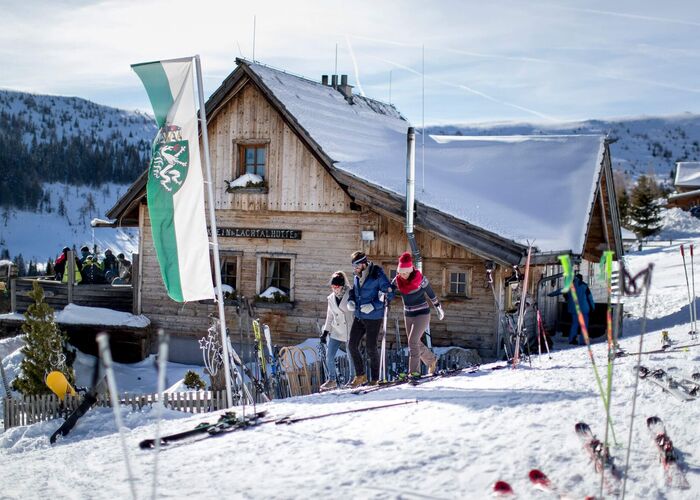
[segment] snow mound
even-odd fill
[[[690,213],[679,208],[661,209],[662,223],[663,225],[661,231],[652,237],[653,240],[675,240],[683,238],[690,238],[700,235],[700,219],[693,217]]]

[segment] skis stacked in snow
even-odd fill
[[[609,450],[593,433],[589,425],[583,422],[580,422],[575,425],[575,431],[594,464],[595,471],[604,474],[604,485],[610,494],[617,494],[622,476],[622,472],[615,466],[613,457],[609,454]]]
[[[275,421],[273,420],[265,421],[260,419],[266,415],[266,411],[260,411],[251,416],[243,417],[237,417],[235,412],[227,412],[220,416],[218,420],[212,424],[204,422],[189,430],[161,437],[160,442],[160,446],[166,446],[175,442],[187,440],[195,436],[203,435],[210,436],[218,435],[223,433],[241,430],[260,425],[261,423]],[[156,443],[156,439],[145,439],[138,444],[141,449],[150,449],[155,448]]]
[[[669,487],[673,487],[687,490],[690,486],[679,463],[677,454],[672,442],[666,432],[665,426],[660,418],[656,416],[652,416],[647,419],[647,426],[651,434],[659,454],[660,461],[663,467],[665,484]]]
[[[649,381],[659,386],[665,391],[681,401],[690,401],[696,399],[700,391],[700,385],[691,380],[683,379],[677,379],[671,376],[663,369],[656,369],[652,370],[643,366],[639,366],[639,377]]]

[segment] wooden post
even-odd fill
[[[67,280],[67,288],[68,304],[71,304],[73,301],[73,285],[75,278],[75,259],[73,251],[69,250],[67,257],[66,266],[63,273],[68,273]]]
[[[11,299],[10,312],[15,314],[16,310],[16,279],[18,278],[14,278],[10,280],[10,301]]]
[[[132,273],[131,277],[132,293],[132,314],[137,315],[141,313],[139,305],[140,301],[139,297],[140,295],[140,289],[139,282],[140,284],[139,263],[139,254],[135,252],[132,256]]]

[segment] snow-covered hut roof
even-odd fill
[[[696,188],[700,188],[700,162],[677,162],[676,167],[676,172],[674,184],[677,187],[692,189]]]
[[[570,251],[582,255],[588,222],[605,149],[604,136],[572,135],[568,136],[449,137],[427,137],[425,141],[425,169],[421,168],[421,150],[416,153],[416,201],[522,245],[530,241],[542,252]],[[334,88],[259,64],[245,62],[340,170],[401,196],[405,196],[406,135],[409,124],[393,106],[355,95],[351,104]]]

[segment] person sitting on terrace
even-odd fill
[[[130,261],[126,259],[124,253],[117,254],[117,258],[119,265],[119,276],[112,281],[112,285],[119,284],[131,284],[131,273],[132,265]]]
[[[101,265],[93,255],[88,255],[85,260],[82,270],[83,279],[83,283],[88,284],[101,284],[105,283],[104,273]]]
[[[118,276],[119,268],[119,264],[116,258],[111,250],[107,249],[103,260],[102,265],[104,272],[104,277],[107,283],[111,283],[114,278]]]

